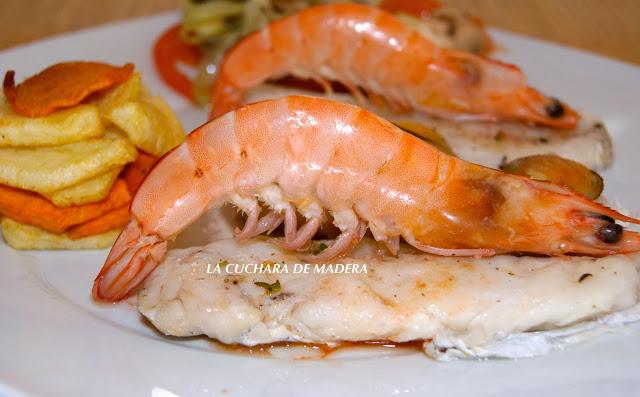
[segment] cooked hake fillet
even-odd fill
[[[65,233],[53,233],[35,226],[19,222],[7,217],[1,218],[2,234],[7,244],[16,249],[25,250],[58,250],[99,249],[111,247],[120,233],[120,229],[116,229],[86,237],[74,240],[70,239]]]
[[[456,155],[464,160],[494,168],[505,162],[516,158],[538,154],[555,154],[578,162],[591,169],[602,170],[610,166],[613,160],[613,153],[611,140],[603,123],[599,120],[584,114],[576,129],[571,131],[559,131],[544,127],[532,126],[510,122],[465,122],[445,120],[419,114],[397,115],[368,103],[367,109],[393,122],[411,120],[434,129],[445,139]],[[246,97],[246,103],[292,95],[326,96],[332,99],[354,104],[358,104],[351,95],[344,94],[324,95],[320,93],[266,84],[249,91]]]
[[[542,347],[545,332],[531,331],[565,332],[572,326],[584,326],[584,322],[634,307],[638,301],[638,258],[620,255],[598,259],[585,257],[545,258],[502,256],[481,259],[436,257],[404,248],[398,257],[377,258],[372,240],[366,240],[351,255],[333,263],[366,265],[366,274],[361,267],[353,273],[327,274],[316,273],[312,264],[308,274],[294,274],[294,264],[305,262],[294,254],[285,252],[266,242],[254,239],[244,245],[226,238],[202,247],[171,250],[165,259],[146,280],[138,296],[139,310],[164,334],[176,336],[206,335],[225,343],[250,345],[287,341],[331,344],[346,341],[381,340],[399,342],[423,340],[425,353],[440,359],[456,357],[520,357],[544,353],[558,337]],[[287,273],[271,274],[234,273],[242,270],[235,264],[260,264],[287,263]],[[274,288],[271,295],[265,286],[277,282],[281,288]],[[217,274],[215,266],[221,263],[225,270]],[[507,343],[515,335],[518,343],[512,346]],[[259,287],[255,282],[267,283]]]
[[[583,115],[576,129],[570,132],[555,131],[544,127],[533,127],[515,123],[501,123],[471,122],[457,123],[445,120],[429,118],[419,115],[413,115],[410,119],[431,127],[444,137],[456,155],[463,159],[494,168],[498,167],[506,162],[517,158],[539,154],[553,154],[576,161],[591,169],[600,170],[608,168],[613,160],[613,152],[611,140],[604,125],[600,120]],[[406,120],[406,117],[395,117],[388,115],[390,121]]]
[[[26,148],[0,148],[0,183],[11,186],[46,194],[61,190],[102,174],[117,167],[133,161],[137,158],[138,153],[134,146],[123,136],[116,133],[106,133],[104,137],[88,139],[83,141],[58,146]]]
[[[103,124],[97,106],[88,104],[78,106],[68,109],[59,111],[47,116],[33,118],[17,115],[4,96],[0,93],[0,147],[13,146],[39,146],[58,145],[80,141],[86,139],[100,136],[103,132]]]

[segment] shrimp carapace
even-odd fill
[[[264,28],[249,35],[227,52],[218,69],[218,76],[212,87],[212,117],[216,117],[236,108],[242,103],[244,91],[269,79],[292,74],[298,77],[313,79],[331,91],[330,81],[338,81],[348,88],[361,102],[367,101],[361,90],[376,96],[382,96],[395,108],[413,110],[447,118],[493,120],[514,120],[565,129],[575,128],[579,115],[567,105],[528,86],[521,70],[515,66],[457,50],[440,48],[393,16],[377,8],[353,4],[333,4],[308,8],[298,13],[275,21]]]
[[[306,97],[285,97],[244,106],[202,126],[189,135],[187,141],[163,157],[150,172],[135,195],[131,206],[132,220],[117,240],[94,284],[94,297],[103,300],[117,300],[123,298],[144,279],[165,256],[167,242],[209,209],[232,203],[247,214],[247,221],[237,238],[245,239],[270,231],[284,222],[284,238],[276,242],[291,250],[305,249],[329,214],[341,232],[332,245],[317,254],[306,256],[309,261],[325,261],[349,253],[368,230],[393,253],[397,252],[400,238],[422,251],[437,255],[486,256],[508,252],[526,252],[545,255],[581,254],[597,256],[640,251],[640,238],[638,234],[621,228],[614,220],[636,223],[640,221],[620,214],[561,186],[510,174],[470,163],[446,154],[379,117],[359,107],[325,99]],[[298,229],[297,214],[305,218],[307,222]]]

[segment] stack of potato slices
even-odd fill
[[[133,193],[158,158],[185,140],[185,134],[176,117],[162,98],[150,94],[131,64],[120,67],[94,62],[67,62],[54,65],[15,86],[13,70],[6,73],[4,84],[4,96],[0,96],[0,211],[4,239],[13,247],[19,249],[80,249],[103,248],[112,245],[121,229],[130,219],[129,207]]]

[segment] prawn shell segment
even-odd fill
[[[271,240],[287,250],[308,250],[304,260],[320,264],[348,254],[370,229],[374,239],[396,254],[402,239],[419,250],[440,256],[487,256],[511,252],[558,256],[572,254],[599,256],[640,251],[640,233],[624,229],[616,220],[638,224],[640,220],[624,216],[565,187],[476,165],[448,155],[372,113],[352,105],[313,97],[293,96],[246,105],[198,128],[185,141],[158,161],[137,191],[131,205],[132,219],[114,245],[94,285],[94,298],[105,301],[116,301],[129,295],[164,258],[168,242],[208,210],[231,203],[248,216],[244,226],[236,232],[236,239],[243,241],[271,231],[284,222],[284,237]],[[318,252],[309,251],[312,239],[328,214],[340,233],[331,245]],[[298,229],[299,214],[306,220]]]
[[[218,75],[212,87],[212,119],[237,108],[242,104],[245,91],[270,79],[278,79],[287,75],[314,80],[330,93],[332,81],[340,83],[349,90],[362,106],[368,103],[367,96],[383,98],[391,108],[400,111],[414,110],[418,112],[453,120],[481,120],[486,121],[509,120],[552,127],[561,130],[571,130],[576,126],[581,116],[566,104],[529,86],[523,72],[516,66],[453,49],[439,47],[392,15],[376,8],[353,4],[332,4],[308,8],[296,14],[277,20],[245,37],[226,53],[218,68]]]
[[[12,70],[6,73],[3,85],[4,93],[17,114],[28,117],[42,117],[61,109],[72,107],[80,103],[91,94],[114,86],[127,80],[132,74],[135,67],[131,64],[126,64],[121,67],[95,62],[63,62],[49,67],[16,86],[14,79],[15,74]]]

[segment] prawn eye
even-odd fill
[[[558,118],[564,115],[564,107],[560,101],[558,99],[554,98],[550,98],[550,102],[545,108],[545,110],[550,117],[553,118]]]
[[[623,233],[623,229],[621,225],[613,223],[609,223],[600,227],[596,233],[596,237],[600,240],[605,243],[611,243],[609,244],[617,243],[621,238]]]

